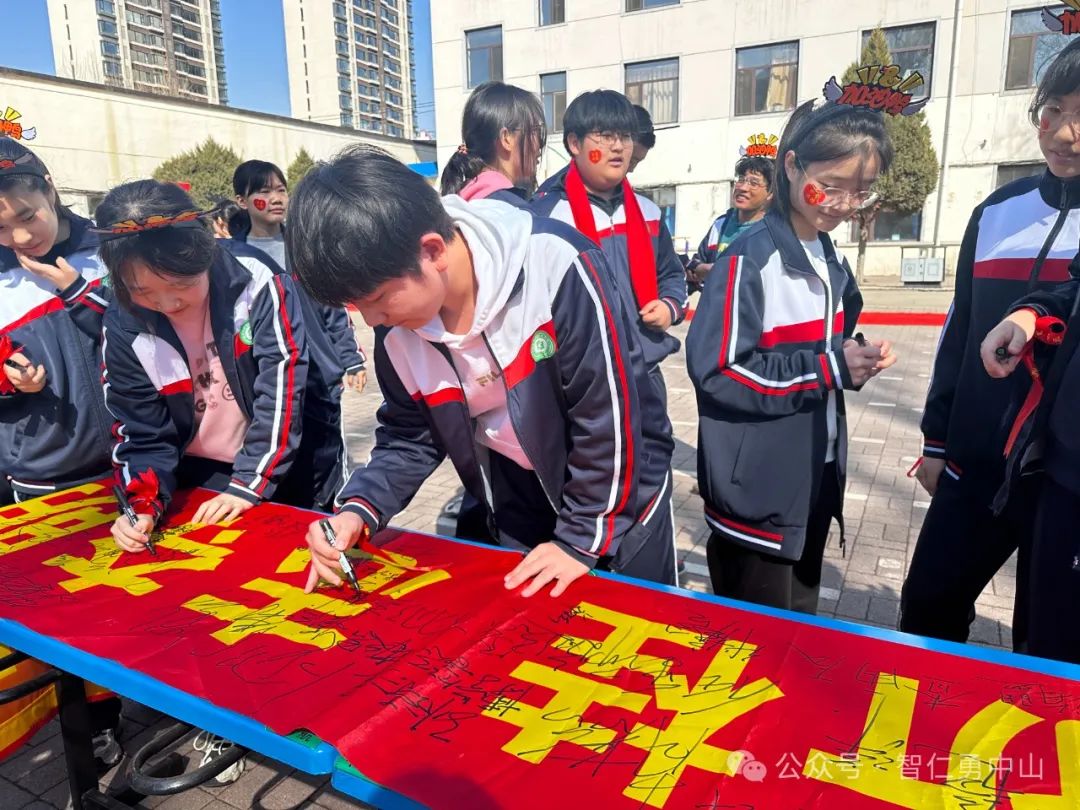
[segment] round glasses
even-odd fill
[[[1080,133],[1080,112],[1066,112],[1057,103],[1045,103],[1030,112],[1031,124],[1041,131],[1056,131],[1068,122],[1074,134]]]
[[[598,131],[594,131],[587,134],[587,135],[606,147],[612,147],[618,142],[625,144],[629,144],[633,142],[633,134],[628,132]]]
[[[845,203],[854,211],[861,211],[874,205],[880,198],[880,194],[871,190],[852,192],[839,188],[826,186],[811,177],[797,159],[796,164],[800,171],[818,192],[814,204],[819,207],[835,207]]]

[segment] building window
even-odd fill
[[[336,53],[343,55],[349,55],[349,46],[347,42],[340,40],[336,40]]]
[[[917,241],[921,240],[922,212],[904,214],[880,209],[869,225],[868,240],[876,242],[894,241]],[[850,237],[853,242],[859,241],[859,227],[857,221],[852,221]]]
[[[340,124],[342,127],[353,128],[353,117],[351,113],[342,112],[340,116]]]
[[[116,61],[108,59],[104,59],[103,62],[103,71],[105,76],[109,78],[116,78],[122,76],[122,69],[120,63]]]
[[[96,4],[97,12],[111,16],[115,16],[115,8],[114,3],[109,0],[97,0]]]
[[[337,65],[337,69],[339,73],[345,74],[349,74],[349,63],[347,59],[338,58],[336,61]]]
[[[334,25],[335,36],[346,37],[348,34],[348,27],[346,23],[342,22],[335,22]]]
[[[793,109],[797,95],[799,47],[798,41],[736,50],[736,84],[735,115],[747,115],[770,112],[778,112]]]
[[[339,92],[347,93],[351,91],[351,80],[347,77],[343,77],[339,76],[338,78]]]
[[[1042,162],[1031,162],[1027,163],[1002,164],[998,166],[996,172],[996,189],[1016,180],[1027,177],[1041,175],[1046,168],[1046,164]]]
[[[347,19],[346,13],[346,9],[343,3],[335,2],[332,5],[334,17],[341,20]]]
[[[339,96],[339,108],[342,110],[352,110],[352,100],[351,95],[341,94]]]
[[[664,124],[678,121],[679,105],[679,60],[676,58],[631,64],[625,66],[625,93],[632,103],[641,105],[648,110],[655,124]]]
[[[120,52],[118,43],[110,40],[103,40],[101,43],[101,50],[103,55],[108,56],[119,57]]]
[[[471,89],[487,81],[501,81],[503,76],[502,63],[502,26],[487,28],[466,32],[468,74],[467,87]]]
[[[660,186],[649,188],[639,188],[638,191],[656,204],[661,210],[661,218],[669,233],[675,233],[676,203],[676,188],[672,186]]]
[[[1005,86],[1006,90],[1034,87],[1042,77],[1044,71],[1052,60],[1070,40],[1064,33],[1049,31],[1041,20],[1042,8],[1028,11],[1017,11],[1012,13],[1009,38]],[[1066,7],[1060,6],[1051,10],[1058,15]]]
[[[540,0],[539,9],[539,24],[542,26],[565,23],[565,0]]]
[[[917,71],[922,75],[925,83],[912,92],[913,98],[922,98],[930,93],[935,34],[935,23],[885,28],[884,33],[893,62],[906,73]],[[863,31],[862,42],[864,48],[868,42],[872,31]]]
[[[118,30],[115,22],[107,20],[99,20],[98,23],[99,32],[103,35],[112,36],[117,36]]]
[[[626,0],[626,11],[629,12],[637,11],[665,6],[678,4],[681,0]]]
[[[394,137],[403,138],[404,136],[404,128],[394,125],[390,125],[388,128],[388,134]]]

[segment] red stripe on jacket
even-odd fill
[[[629,388],[624,361],[617,340],[618,332],[603,290],[601,281],[595,267],[587,255],[581,253],[580,257],[594,279],[596,291],[600,299],[611,336],[611,342],[615,357],[618,380],[623,393],[624,411],[629,411],[630,405]],[[603,543],[598,553],[604,556],[610,546],[614,535],[614,527],[615,515],[623,511],[630,497],[634,457],[633,437],[630,427],[629,413],[624,412],[622,421],[626,459],[625,470],[622,484],[623,490],[622,499],[608,517],[608,529]]]
[[[461,388],[457,387],[447,387],[428,394],[418,391],[412,395],[413,401],[422,401],[430,408],[437,407],[452,402],[465,402],[464,394]]]
[[[737,304],[735,300],[735,287],[736,273],[739,260],[739,256],[730,256],[725,302],[722,338],[718,360],[718,368],[723,369],[726,365],[729,346],[732,338],[731,332],[732,322],[732,307]]]
[[[557,345],[553,320],[541,325],[533,334],[528,337],[515,358],[504,369],[504,379],[507,387],[512,388],[525,379],[535,370],[536,362],[532,356],[532,342],[537,332],[544,332]]]
[[[295,386],[295,365],[299,355],[287,313],[284,287],[279,276],[274,276],[273,283],[278,286],[279,304],[279,313],[282,324],[284,337],[291,361],[290,360],[285,393],[285,414],[282,422],[278,450],[262,475],[262,481],[258,488],[254,490],[257,495],[261,495],[286,449],[289,431],[293,415],[293,398],[292,393]]]
[[[812,321],[793,324],[781,325],[761,334],[758,344],[760,348],[771,348],[782,343],[806,343],[823,341],[825,337],[825,319],[816,319]],[[844,313],[840,311],[835,314],[833,324],[833,333],[843,332],[844,323]]]
[[[4,327],[0,328],[0,332],[5,332],[9,333],[31,322],[52,312],[64,309],[64,303],[59,297],[54,297],[31,309],[18,319]]]
[[[973,278],[1006,280],[1028,281],[1035,261],[1029,258],[1004,258],[976,261],[973,267]],[[1039,271],[1038,281],[1059,283],[1071,279],[1068,270],[1071,259],[1056,259],[1047,258]]]

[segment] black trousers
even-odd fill
[[[1080,588],[1080,495],[1044,476],[1038,501],[1028,584],[1027,643],[1026,652],[1032,655],[1074,663],[1080,663]]]
[[[6,475],[0,473],[0,507],[15,503],[15,496],[10,483]]]
[[[833,518],[839,511],[842,502],[836,463],[825,464],[819,488],[809,515],[803,552],[799,561],[784,560],[772,555],[738,545],[723,535],[713,532],[707,542],[707,560],[714,591],[717,595],[763,605],[812,614],[817,612],[824,552]]]
[[[497,532],[496,543],[504,547],[526,551],[553,539],[558,516],[547,498],[535,473],[522,468],[508,458],[493,452],[490,456],[494,516]],[[666,584],[675,584],[676,567],[671,504],[671,481],[645,517],[647,522],[638,523],[624,538],[615,555],[603,558],[596,567],[600,570],[608,570],[630,577]]]
[[[963,643],[967,641],[971,624],[975,617],[975,602],[990,581],[1014,552],[1018,552],[1018,570],[1013,622],[1013,647],[1023,652],[1026,638],[1026,618],[1027,576],[1035,509],[1036,479],[1025,479],[1014,489],[1007,509],[997,518],[983,500],[943,473],[925,518],[902,591],[899,629],[904,632]]]

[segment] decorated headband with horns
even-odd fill
[[[853,81],[841,87],[833,75],[824,86],[823,93],[826,100],[835,104],[862,107],[892,115],[913,115],[921,111],[928,101],[928,96],[913,102],[911,92],[925,83],[921,73],[914,71],[906,76],[898,65],[867,65],[859,68]]]
[[[45,178],[46,174],[44,167],[38,159],[29,151],[17,158],[0,158],[0,177],[16,175],[30,175]]]
[[[200,218],[212,212],[206,211],[189,210],[173,215],[152,215],[141,220],[129,219],[109,225],[89,229],[100,235],[100,241],[107,241],[169,227],[176,228],[202,228]]]

